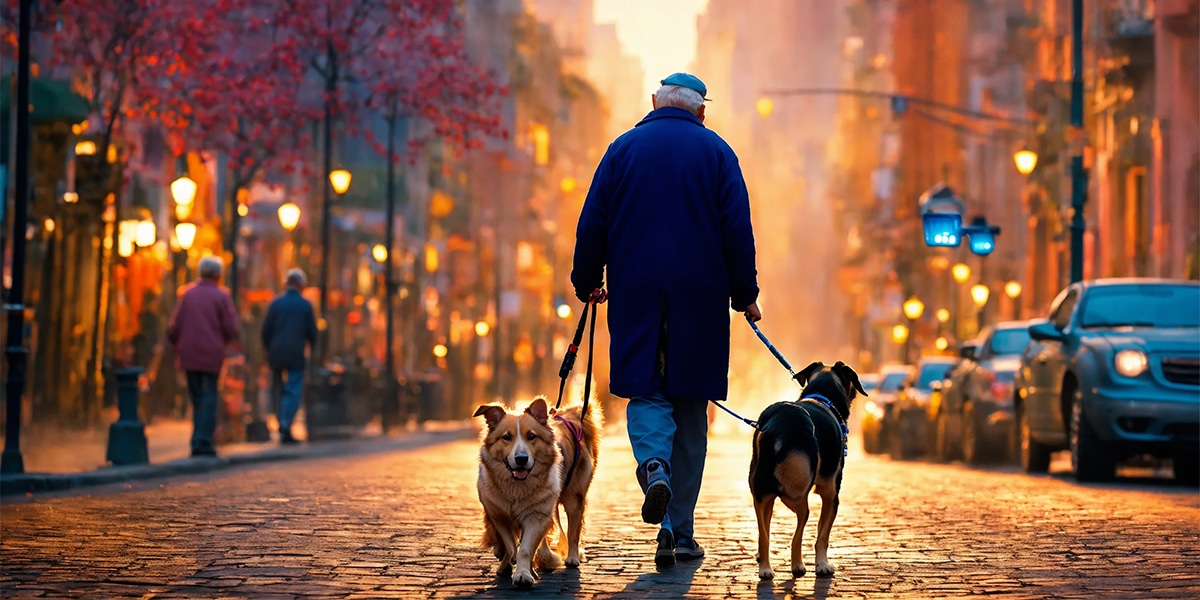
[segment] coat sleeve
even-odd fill
[[[756,255],[747,188],[736,156],[730,149],[726,155],[724,179],[722,187],[721,208],[721,230],[722,246],[730,289],[731,306],[734,310],[742,311],[757,300],[759,289],[757,282]]]
[[[603,286],[603,271],[607,257],[607,213],[612,185],[611,176],[611,147],[598,166],[595,173],[578,221],[571,279],[576,296],[585,303],[592,291]]]

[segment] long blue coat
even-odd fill
[[[666,321],[666,371],[661,390],[669,397],[704,400],[727,398],[730,336],[730,308],[741,311],[758,299],[755,252],[747,189],[736,156],[728,144],[685,109],[666,107],[652,111],[638,125],[612,143],[598,166],[580,216],[571,280],[577,294],[582,300],[608,276],[610,345],[610,390],[613,395],[627,398],[650,393],[662,325]]]

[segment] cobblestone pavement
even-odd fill
[[[1128,481],[1106,485],[1079,485],[1060,475],[1032,477],[1009,470],[979,471],[960,466],[890,462],[852,449],[829,556],[838,569],[833,579],[814,579],[812,566],[818,498],[814,497],[804,553],[809,575],[793,581],[787,574],[788,545],[796,517],[777,505],[772,550],[778,579],[760,584],[753,556],[756,529],[746,483],[749,449],[747,431],[712,438],[696,536],[708,551],[706,559],[657,571],[652,562],[654,528],[641,523],[633,460],[622,430],[611,429],[603,446],[584,539],[588,559],[580,569],[545,573],[531,591],[521,591],[495,576],[496,560],[478,547],[481,511],[474,488],[477,443],[463,441],[386,454],[308,460],[231,469],[206,475],[137,483],[5,501],[0,526],[0,589],[4,597],[328,597],[641,598],[901,597],[934,598],[986,594],[1004,597],[1153,598],[1200,597],[1200,493],[1160,481]]]

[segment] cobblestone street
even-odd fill
[[[584,538],[587,560],[580,569],[545,573],[531,592],[515,590],[507,579],[496,579],[496,559],[479,548],[481,510],[475,491],[477,443],[462,441],[385,454],[305,460],[27,498],[6,499],[3,509],[0,588],[5,597],[522,597],[827,597],[896,597],[933,598],[986,594],[1008,597],[1200,597],[1200,495],[1165,481],[1126,480],[1112,485],[1079,485],[1059,475],[1031,477],[1010,470],[978,471],[959,466],[892,462],[851,449],[839,516],[831,537],[830,558],[838,569],[833,579],[814,579],[812,565],[818,499],[814,496],[804,555],[810,574],[795,581],[786,576],[794,514],[777,505],[772,550],[778,579],[760,583],[754,559],[755,524],[746,483],[750,446],[747,431],[712,437],[696,535],[708,552],[706,559],[657,571],[652,562],[654,528],[639,521],[640,494],[633,476],[634,464],[623,430],[610,428],[603,447]]]

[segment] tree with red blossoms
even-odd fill
[[[184,51],[184,66],[167,79],[163,92],[164,120],[174,125],[167,135],[171,146],[178,155],[188,148],[223,155],[229,182],[225,216],[229,226],[226,246],[233,251],[227,281],[236,302],[238,295],[238,258],[236,240],[239,230],[238,194],[249,187],[263,171],[274,168],[288,172],[305,170],[303,149],[309,144],[301,126],[317,116],[302,105],[300,95],[305,69],[282,40],[289,33],[275,26],[272,18],[280,6],[253,0],[201,0],[191,4],[194,17],[179,26],[198,29],[184,35],[199,42]]]

